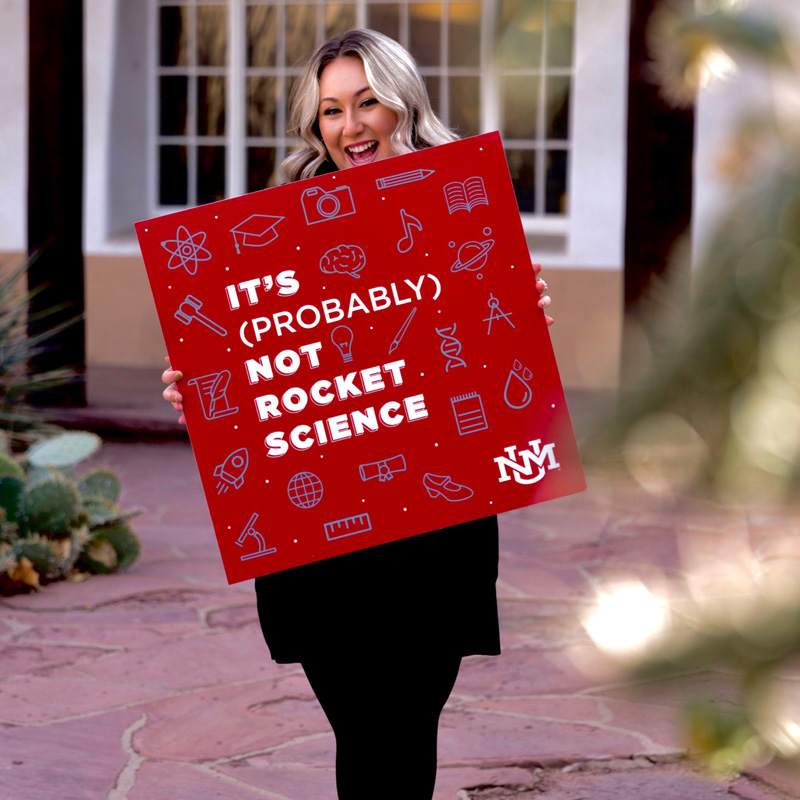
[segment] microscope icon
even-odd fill
[[[239,560],[245,561],[276,552],[276,547],[267,548],[263,535],[255,529],[255,524],[258,518],[258,513],[254,512],[240,535],[235,543],[241,548],[244,544],[245,540],[249,537],[253,537],[256,541],[258,549],[256,551],[242,555]]]

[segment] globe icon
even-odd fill
[[[304,471],[296,474],[291,478],[288,484],[288,495],[293,504],[300,508],[309,509],[317,505],[323,497],[323,486],[319,478],[311,472]]]

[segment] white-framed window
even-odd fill
[[[297,142],[286,134],[286,99],[307,55],[327,37],[354,27],[372,27],[400,41],[417,58],[434,106],[442,119],[462,136],[498,129],[503,136],[518,204],[527,225],[554,231],[564,230],[569,217],[573,137],[571,108],[575,70],[576,0],[513,0],[413,2],[406,0],[361,0],[349,3],[301,0],[151,0],[156,45],[153,49],[154,105],[152,138],[152,213],[200,204],[274,185],[276,168]]]

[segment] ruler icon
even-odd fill
[[[326,536],[329,541],[364,532],[370,531],[372,528],[371,521],[368,513],[361,514],[335,520],[324,523],[324,528]]]

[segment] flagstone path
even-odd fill
[[[147,509],[134,523],[144,545],[141,559],[127,573],[49,586],[37,593],[0,599],[0,797],[15,800],[165,800],[169,798],[214,799],[335,800],[333,736],[299,666],[273,664],[260,635],[251,583],[226,585],[190,448],[183,442],[107,444],[95,460],[115,467],[123,476],[123,505]],[[468,657],[441,720],[437,800],[628,798],[643,800],[709,800],[727,795],[752,800],[798,797],[797,777],[773,770],[714,784],[685,762],[677,719],[687,683],[667,680],[633,691],[619,682],[588,646],[580,619],[593,602],[598,581],[617,574],[670,575],[680,568],[680,533],[690,528],[712,548],[725,548],[737,520],[682,519],[636,500],[618,500],[599,480],[586,494],[507,514],[501,518],[500,600],[504,653],[500,658]],[[706,672],[687,679],[693,692],[735,702],[734,677],[723,672]]]

